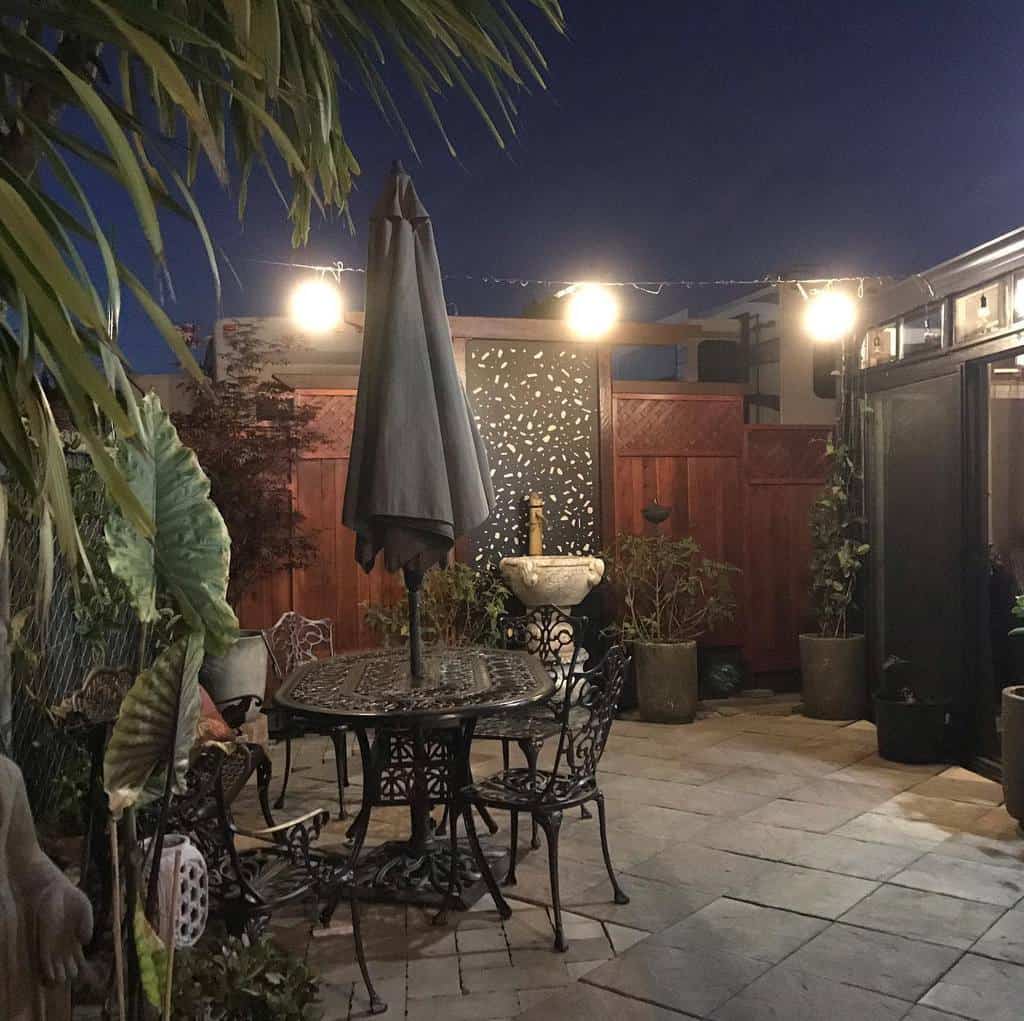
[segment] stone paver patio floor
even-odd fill
[[[817,1021],[830,1018],[1017,1021],[1024,1015],[1024,843],[1002,806],[1000,786],[961,768],[897,765],[879,759],[872,725],[827,723],[798,716],[746,714],[712,717],[685,727],[617,721],[602,763],[602,785],[608,799],[612,855],[632,903],[616,907],[601,862],[597,824],[568,812],[562,828],[561,875],[570,951],[553,953],[545,850],[529,851],[529,826],[522,827],[518,886],[507,890],[514,916],[502,924],[487,897],[440,929],[421,908],[368,905],[364,927],[371,972],[396,1021],[522,1018],[526,1021],[661,1021],[687,1017],[737,1021]],[[342,908],[331,934],[313,936],[310,905],[273,919],[274,937],[306,955],[321,975],[325,1021],[364,1017],[368,1010]],[[287,815],[335,803],[330,742],[308,739],[298,744]],[[368,844],[405,832],[407,813],[392,809],[376,813]],[[482,743],[473,751],[476,776],[498,770],[498,744]],[[350,806],[359,804],[358,768],[354,759]],[[340,842],[345,823],[332,822],[324,838]]]

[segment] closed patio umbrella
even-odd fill
[[[356,532],[356,559],[368,573],[380,554],[388,570],[402,569],[409,594],[411,673],[422,676],[422,648],[419,630],[419,590],[425,570],[445,563],[456,539],[471,532],[488,518],[494,502],[487,456],[456,369],[440,270],[430,218],[401,164],[396,162],[371,216],[367,266],[364,335],[356,410],[342,521]]]

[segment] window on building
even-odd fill
[[[900,334],[900,357],[906,358],[928,352],[940,350],[942,346],[944,305],[940,303],[913,312],[903,318]]]
[[[870,329],[862,342],[861,355],[861,367],[870,367],[890,361],[896,357],[897,343],[897,328],[895,324],[890,324]]]
[[[998,280],[984,287],[955,299],[954,328],[954,343],[963,344],[993,334],[1006,326],[1006,319],[1004,295],[1004,281]]]

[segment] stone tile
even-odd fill
[[[538,853],[517,866],[517,886],[505,889],[506,896],[512,895],[517,898],[539,904],[551,904],[549,873],[545,851]],[[606,870],[601,866],[578,862],[567,862],[560,870],[560,888],[563,905],[571,908],[578,902],[583,893],[601,881],[608,882]]]
[[[730,893],[743,888],[771,864],[763,860],[692,844],[672,844],[670,848],[647,860],[622,871],[673,885],[684,884],[718,894]]]
[[[491,928],[485,928],[459,929],[455,934],[459,954],[471,954],[483,952],[505,951],[507,946],[505,932],[499,924]]]
[[[448,1021],[491,1021],[518,1015],[520,1008],[519,997],[513,989],[498,992],[452,996],[440,996],[422,999],[410,999],[408,1003],[407,1021],[437,1021],[440,1017]]]
[[[699,832],[694,839],[698,844],[747,855],[869,879],[885,880],[903,869],[921,854],[917,850],[866,843],[830,834],[816,834],[736,820],[730,820]]]
[[[967,803],[994,806],[1002,804],[1003,800],[1002,785],[961,767],[952,767],[912,788],[913,792],[922,795],[944,798]]]
[[[441,958],[424,958],[408,961],[407,986],[409,999],[424,998],[458,994],[461,990],[459,965],[457,957],[445,957]]]
[[[628,927],[609,922],[604,922],[604,927],[614,952],[618,956],[634,945],[650,935],[645,931]]]
[[[631,901],[626,905],[614,904],[608,879],[585,892],[572,906],[575,912],[594,918],[652,932],[658,932],[716,899],[716,894],[690,887],[669,885],[637,877],[629,877],[622,884]]]
[[[805,778],[788,774],[782,774],[766,770],[757,766],[746,766],[726,773],[706,784],[709,788],[731,790],[768,797],[779,797],[799,788],[805,784]]]
[[[916,849],[923,853],[936,848],[950,836],[950,831],[928,822],[912,820],[879,814],[873,811],[860,815],[835,830],[835,835],[863,841]]]
[[[971,948],[975,953],[1024,965],[1024,909],[1016,908],[1006,912]]]
[[[1020,1021],[1024,1002],[1024,967],[1004,961],[995,961],[968,953],[921,999],[923,1004],[982,1021]]]
[[[758,796],[735,791],[709,791],[704,788],[683,784],[634,777],[612,776],[602,784],[603,792],[610,798],[629,801],[635,805],[645,805],[709,815],[738,815],[751,810],[767,800]]]
[[[967,949],[1003,914],[1003,909],[992,905],[891,885],[883,885],[841,917],[843,922],[871,929],[939,943],[963,950]]]
[[[627,752],[611,752],[602,757],[600,775],[602,783],[613,774],[661,780],[692,785],[704,784],[726,773],[730,767],[679,759],[652,758]]]
[[[1015,905],[1024,895],[1024,872],[1018,869],[950,858],[928,853],[912,865],[892,878],[894,884],[951,895],[971,900],[1009,907]]]
[[[948,834],[967,827],[983,816],[992,806],[983,804],[970,804],[941,797],[927,796],[921,793],[919,787],[900,793],[873,810],[878,813],[915,821],[922,821],[946,829]]]
[[[519,1015],[520,1021],[551,1021],[556,1018],[560,1021],[680,1021],[680,1015],[655,1005],[629,997],[621,996],[607,989],[596,987],[584,982],[550,996],[541,995],[540,1001]]]
[[[666,840],[681,842],[689,840],[712,823],[708,816],[691,812],[654,806],[639,809],[627,802],[628,810],[614,812],[609,807],[609,843],[613,846],[617,834],[624,835],[630,840],[645,847],[656,847],[652,854],[658,853],[657,841]],[[620,802],[614,808],[624,807]]]
[[[511,950],[512,965],[518,967],[528,967],[536,965],[548,965],[552,960],[567,963],[577,963],[585,961],[601,961],[610,959],[615,955],[608,939],[604,934],[602,925],[602,933],[600,937],[580,938],[567,937],[569,944],[568,949],[563,952],[555,951],[551,943],[545,946]],[[646,938],[648,933],[640,933],[640,938]]]
[[[493,968],[508,967],[512,966],[510,951],[505,950],[465,954],[460,956],[460,967],[463,975],[472,971]]]
[[[875,992],[854,987],[802,972],[780,964],[712,1014],[715,1021],[821,1021],[826,1018],[851,1019],[858,1021],[899,1021],[907,1011],[908,1004],[904,1001]]]
[[[958,949],[835,923],[795,952],[786,963],[796,969],[836,981],[913,1001],[922,996],[961,955]]]
[[[742,817],[744,821],[820,833],[828,833],[843,825],[859,813],[857,809],[839,807],[782,799],[777,799],[750,812]]]
[[[464,991],[468,994],[475,994],[509,990],[555,988],[570,984],[574,979],[569,973],[566,962],[552,953],[547,961],[526,966],[514,966],[507,968],[480,969],[463,974],[462,983]]]
[[[825,920],[727,898],[721,898],[651,938],[652,943],[698,952],[710,953],[725,952],[776,964],[828,926]]]
[[[551,949],[554,932],[552,923],[546,910],[534,908],[531,910],[518,913],[504,923],[504,933],[509,946],[512,950],[535,949]]]
[[[876,753],[863,759],[859,765],[871,768],[882,768],[896,771],[908,776],[917,776],[920,783],[927,778],[943,772],[946,767],[941,764],[926,763],[922,764],[913,764],[897,763],[884,759]]]
[[[837,778],[840,774],[834,774],[828,778],[811,781],[787,794],[787,799],[843,808],[855,808],[861,811],[868,811],[890,798],[891,793],[886,787],[864,783],[860,783],[848,778]]]
[[[861,785],[874,786],[895,793],[911,788],[922,781],[922,777],[904,771],[891,762],[888,766],[876,765],[869,765],[859,762],[830,774],[829,779],[835,781],[850,781]]]
[[[830,919],[837,918],[875,890],[878,886],[877,882],[790,865],[775,863],[738,894],[738,898],[769,906]]]
[[[625,868],[643,861],[672,846],[676,842],[665,838],[648,837],[641,841],[627,839],[626,833],[620,828],[610,829],[608,834],[610,851],[613,863],[619,868]],[[586,863],[603,866],[603,856],[598,827],[567,829],[563,827],[559,843],[559,860]]]
[[[768,967],[765,963],[726,953],[705,954],[685,951],[644,941],[619,958],[589,972],[583,981],[675,1010],[704,1017],[757,977]]]
[[[904,1017],[903,1021],[959,1021],[963,1015],[956,1015],[918,1004]]]
[[[379,980],[371,973],[378,996],[388,1005],[388,1014],[393,1017],[402,1017],[408,1006],[404,979],[396,978]],[[363,983],[360,979],[352,983],[352,995],[349,1015],[352,1021],[367,1019],[373,1016],[370,1010],[369,996]]]
[[[966,829],[950,836],[945,842],[934,849],[936,854],[999,865],[1018,866],[1024,863],[1024,843],[1017,822],[1002,808],[992,809]]]

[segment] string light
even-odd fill
[[[607,288],[596,284],[580,284],[569,292],[566,313],[566,319],[572,331],[583,338],[595,339],[607,334],[619,317],[619,304]]]
[[[341,292],[337,286],[322,277],[307,279],[298,284],[292,293],[289,304],[289,314],[294,323],[303,331],[312,334],[323,334],[337,328],[341,323],[343,316],[343,304]]]
[[[820,291],[808,300],[804,316],[804,325],[807,332],[816,342],[835,342],[849,336],[853,331],[857,318],[857,302],[852,296],[841,290],[827,289]]]

